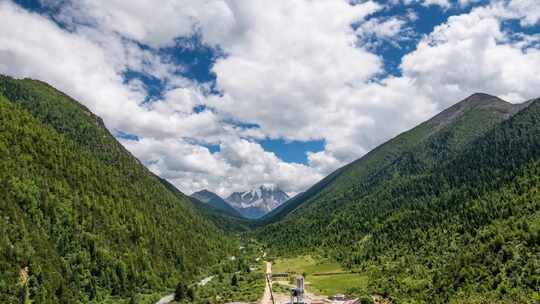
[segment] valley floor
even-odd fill
[[[290,295],[286,291],[287,289],[295,287],[286,281],[275,280],[273,279],[268,282],[268,279],[263,297],[259,303],[262,304],[286,304],[290,303]],[[308,291],[305,297],[305,303],[323,303],[326,297],[314,294]],[[270,262],[266,262],[267,268],[266,274],[272,279],[272,265]],[[271,287],[274,291],[274,286],[280,286],[280,288],[276,288],[274,292],[271,292]],[[272,295],[273,297],[273,303],[272,300]]]
[[[317,295],[324,296],[332,296],[338,294],[348,294],[350,290],[365,291],[367,294],[368,277],[359,273],[355,273],[343,269],[339,263],[324,259],[319,259],[309,256],[301,256],[293,258],[279,259],[275,260],[274,268],[277,273],[288,273],[290,277],[295,277],[301,275],[306,275],[306,285],[308,290]],[[286,285],[292,282],[280,281],[279,284]]]
[[[347,286],[347,284],[343,285],[343,281],[352,281],[348,284],[355,284],[356,280],[351,280],[349,275],[342,276],[338,274],[336,275],[329,275],[322,280],[313,278],[313,285],[308,280],[306,287],[305,304],[326,303],[333,303],[328,300],[328,296],[330,296],[341,291],[341,289],[335,287],[331,289],[324,289],[320,286]],[[259,304],[290,304],[290,299],[289,289],[295,287],[287,279],[281,278],[276,278],[272,279],[272,262],[265,262],[266,269],[265,274],[265,287],[263,295],[257,302]],[[335,268],[337,264],[326,262],[319,264],[314,264],[315,260],[310,257],[299,257],[292,259],[281,259],[277,261],[277,269],[282,270],[288,265],[292,266],[295,270],[309,269],[314,270],[328,270],[337,271]],[[161,298],[156,304],[165,304],[174,303],[174,294],[170,294]],[[227,304],[248,304],[245,302],[230,302]],[[295,276],[298,272],[290,271],[291,277]],[[205,278],[201,282],[205,282],[209,278]],[[323,294],[323,290],[328,290]],[[303,268],[296,268],[294,268],[299,266]],[[266,277],[270,278],[268,281]]]
[[[265,290],[262,299],[260,300],[260,304],[272,304],[272,300],[271,281],[267,279],[266,280]],[[272,265],[270,262],[266,262],[266,278],[270,277],[271,279],[272,271]]]
[[[357,273],[351,273],[343,270],[339,264],[326,260],[315,259],[309,256],[294,257],[296,258],[278,259],[274,261],[274,275],[271,283],[273,292],[274,303],[270,300],[269,293],[270,289],[267,283],[267,296],[262,299],[260,304],[290,304],[290,289],[295,287],[294,282],[295,278],[300,275],[306,275],[304,300],[306,304],[324,303],[338,303],[342,304],[353,303],[357,303],[357,298],[351,297],[344,301],[333,301],[329,298],[337,294],[345,294],[352,288],[361,288],[367,285],[367,278]],[[272,264],[267,261],[267,274],[271,274],[272,268]],[[374,303],[384,303],[383,299],[373,297]],[[287,277],[283,276],[288,273]]]

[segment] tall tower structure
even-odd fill
[[[291,292],[291,304],[304,304],[304,277],[302,276],[297,278],[297,287],[292,289]]]

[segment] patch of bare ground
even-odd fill
[[[392,304],[392,301],[389,299],[381,295],[375,294],[377,295],[372,295],[373,299],[375,303],[376,304]]]

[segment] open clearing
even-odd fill
[[[316,294],[327,295],[333,295],[339,293],[345,293],[352,288],[357,288],[361,290],[365,290],[368,283],[368,278],[359,274],[342,274],[338,275],[318,276],[311,276],[307,278],[308,283],[308,287]]]
[[[316,273],[339,272],[344,271],[338,263],[332,261],[314,258],[310,256],[300,256],[298,257],[282,259],[281,258],[274,261],[273,269],[274,273],[286,272],[293,273],[301,274],[304,272],[310,275]]]
[[[309,291],[319,295],[325,295],[329,296],[339,293],[347,293],[348,289],[355,288],[366,291],[368,282],[368,277],[355,273],[349,273],[336,262],[331,261],[324,259],[320,259],[309,256],[294,257],[296,258],[276,259],[274,262],[273,269],[274,273],[280,273],[285,272],[299,275],[306,273],[306,284]],[[342,274],[320,275],[315,275],[326,273],[340,273]]]

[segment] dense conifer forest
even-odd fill
[[[255,242],[241,250],[239,234],[246,240],[255,236],[273,256],[313,255],[339,262],[344,268],[368,277],[367,285],[351,289],[349,293],[367,298],[376,293],[396,303],[538,303],[540,296],[540,99],[515,106],[486,94],[475,94],[424,123],[378,147],[358,160],[340,169],[259,220],[250,221],[222,213],[186,196],[167,181],[154,175],[116,141],[99,118],[73,99],[42,82],[0,76],[0,285],[0,303],[101,303],[115,299],[136,299],[139,293],[176,290],[179,300],[198,303],[258,299],[263,287],[260,265],[252,269],[254,257],[262,255],[261,244]],[[193,287],[201,276],[215,276],[206,289]]]
[[[258,236],[284,255],[293,255],[317,252],[339,260],[348,268],[369,275],[369,288],[361,292],[385,294],[397,303],[536,303],[540,298],[540,100],[513,106],[487,96],[475,95],[416,128],[399,136],[338,172],[339,176],[306,200],[302,201],[283,220],[259,229]]]
[[[17,80],[2,76],[0,84],[0,215],[0,303],[77,303],[100,302],[109,296],[128,297],[133,293],[174,288],[180,279],[190,281],[210,266],[214,265],[239,248],[237,242],[225,234],[197,211],[189,200],[172,192],[163,185],[160,180],[145,168],[110,135],[101,120],[80,104],[44,83],[32,80]]]

